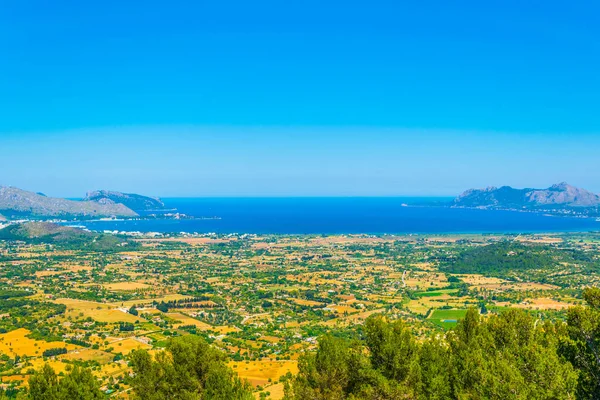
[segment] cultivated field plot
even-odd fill
[[[154,303],[174,301],[181,300],[186,298],[190,296],[183,295],[175,293],[176,294],[170,294],[155,296],[147,296],[142,299],[117,302],[111,303],[110,305],[115,308],[120,307],[124,307],[128,308],[134,306],[150,306]]]
[[[107,346],[107,350],[110,349],[112,353],[120,353],[124,355],[128,354],[134,350],[144,349],[148,349],[152,348],[152,346],[139,340],[135,338],[128,338],[124,339],[111,340]]]
[[[172,319],[176,321],[173,327],[177,328],[181,326],[185,326],[192,325],[201,330],[212,330],[213,326],[181,313],[166,313],[165,315]]]
[[[411,271],[407,271],[403,279],[404,285],[412,289],[421,290],[425,290],[431,288],[439,288],[446,287],[448,283],[445,275],[438,273],[428,273]]]
[[[466,314],[467,310],[453,309],[435,309],[431,314],[428,319],[432,322],[441,326],[441,327],[448,328],[456,325],[458,321],[462,319]]]
[[[518,304],[513,305],[513,307],[534,310],[564,310],[575,305],[574,304],[562,301],[549,298],[530,298],[525,300]]]
[[[63,304],[67,306],[66,317],[79,318],[83,319],[89,317],[98,322],[112,323],[125,322],[133,323],[145,320],[141,317],[132,315],[116,308],[113,308],[107,304],[73,299],[58,299],[54,301],[59,304]]]
[[[95,361],[101,364],[105,364],[111,362],[115,355],[101,350],[90,349],[80,348],[58,357],[61,360],[68,360],[91,361]]]
[[[293,374],[297,373],[298,370],[297,361],[279,361],[263,360],[265,361],[230,362],[229,365],[242,379],[246,379],[254,386],[263,386],[276,381],[283,375],[287,374],[289,372]]]
[[[153,287],[148,284],[140,282],[117,282],[119,283],[106,284],[102,286],[106,289],[113,291],[134,291],[142,289],[148,289]]]
[[[78,349],[81,347],[63,342],[47,342],[33,339],[26,337],[32,333],[24,327],[4,334],[0,334],[0,353],[9,355],[10,357],[18,356],[38,357],[42,356],[45,350],[60,348],[66,348],[68,351]]]

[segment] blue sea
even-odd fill
[[[383,198],[366,197],[360,198],[163,198],[167,208],[197,218],[177,220],[169,219],[117,221],[90,221],[76,224],[98,231],[110,230],[171,233],[181,232],[198,233],[309,234],[347,234],[468,233],[512,233],[574,231],[600,231],[600,223],[593,219],[548,216],[536,213],[469,209],[456,209],[445,206],[452,199],[444,198],[415,198],[387,197]]]

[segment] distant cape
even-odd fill
[[[117,192],[116,191],[100,190],[88,192],[84,200],[85,201],[95,201],[100,203],[111,202],[122,204],[131,209],[136,211],[147,210],[159,210],[164,209],[165,205],[159,198],[150,197],[137,194]]]
[[[0,213],[6,217],[16,218],[25,217],[83,217],[87,218],[98,217],[133,217],[138,214],[126,206],[116,202],[77,201],[60,198],[49,197],[41,194],[13,187],[0,186]]]
[[[128,217],[138,217],[137,211],[145,210],[164,209],[164,204],[160,199],[134,194],[102,190],[89,192],[85,198],[79,201],[47,196],[42,193],[24,190],[16,187],[0,186],[0,220],[7,218],[13,219],[26,218],[36,218],[34,219],[61,217],[67,218]]]

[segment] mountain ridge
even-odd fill
[[[587,190],[570,185],[564,181],[544,189],[529,188],[517,189],[509,186],[495,187],[493,186],[482,189],[469,189],[462,193],[452,201],[452,206],[457,207],[463,207],[519,209],[560,208],[576,209],[593,208],[600,206],[600,195],[591,192]]]
[[[87,193],[83,201],[95,201],[102,204],[106,202],[112,202],[124,205],[132,210],[140,211],[141,210],[158,210],[166,208],[164,204],[159,198],[130,193],[125,193],[116,191],[102,190],[95,190]]]
[[[102,203],[93,201],[82,201],[70,200],[62,198],[49,197],[33,192],[13,187],[5,186],[0,186],[0,213],[8,218],[12,217],[84,217],[88,218],[97,217],[133,217],[139,214],[124,205],[110,201],[106,201]]]

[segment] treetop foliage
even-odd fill
[[[136,399],[143,400],[161,400],[165,399],[182,400],[194,399],[219,400],[252,400],[253,396],[247,383],[241,381],[236,375],[226,364],[227,356],[207,343],[200,337],[190,335],[171,339],[167,344],[166,350],[158,353],[154,358],[145,350],[135,351],[132,356],[132,365],[135,375],[132,384]]]
[[[506,240],[487,245],[467,248],[459,252],[455,259],[449,260],[442,265],[443,269],[448,272],[461,274],[482,273],[496,275],[511,271],[517,271],[548,268],[556,265],[560,262],[588,262],[590,257],[579,251],[553,248],[549,246],[524,244],[518,242]]]
[[[408,399],[422,400],[521,399],[600,399],[600,288],[590,288],[583,291],[587,305],[570,308],[567,323],[544,321],[522,310],[511,309],[499,315],[481,316],[476,308],[469,309],[465,317],[451,331],[424,339],[418,338],[404,321],[388,319],[380,315],[371,316],[366,320],[359,339],[351,340],[331,335],[321,336],[316,352],[305,353],[299,360],[299,374],[285,381],[285,399],[290,400],[385,400]],[[139,400],[205,400],[251,400],[253,396],[248,383],[241,380],[227,365],[227,356],[196,335],[188,335],[169,339],[165,350],[152,355],[144,350],[134,351],[129,358],[134,374],[130,381],[133,398]],[[90,400],[104,398],[96,379],[88,369],[74,367],[60,380],[48,364],[30,378],[28,398],[35,400]]]
[[[42,369],[36,372],[29,380],[29,399],[34,400],[97,400],[104,399],[104,394],[100,391],[98,382],[89,369],[74,366],[66,375],[59,380],[55,372],[49,364],[45,364]]]
[[[562,344],[561,349],[561,353],[580,371],[577,392],[578,398],[585,399],[600,399],[600,288],[589,288],[584,291],[584,298],[589,306],[585,307],[580,306],[569,309],[568,314],[568,337]]]
[[[329,336],[322,337],[316,354],[307,354],[300,360],[300,373],[286,388],[286,399],[313,399],[317,400],[350,399],[574,399],[577,382],[577,373],[573,366],[558,354],[559,338],[565,334],[558,325],[537,323],[535,319],[523,311],[513,310],[485,319],[481,318],[476,309],[470,309],[464,320],[444,338],[435,337],[419,342],[406,324],[399,320],[391,322],[380,316],[371,317],[366,321],[363,341],[351,342]]]

